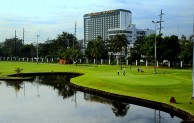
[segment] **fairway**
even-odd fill
[[[120,67],[115,65],[111,66],[107,65],[90,65],[82,64],[77,66],[75,65],[67,65],[55,64],[39,63],[39,64],[27,62],[4,62],[0,61],[0,77],[3,78],[10,74],[15,74],[14,70],[18,67],[23,69],[23,73],[47,72],[73,72],[82,73],[85,75],[70,79],[72,80],[70,81],[75,84],[104,91],[118,94],[146,99],[161,102],[172,105],[176,107],[184,110],[194,115],[194,100],[191,99],[192,93],[192,77],[191,70],[181,69],[157,68],[157,74],[153,74],[154,70],[153,67],[140,67],[145,72],[138,72],[136,66],[132,66],[132,69],[130,70],[129,66],[124,66],[126,70],[125,77],[123,74],[123,70],[119,70],[120,74],[117,73]],[[177,104],[170,104],[169,101],[171,97],[175,97]]]

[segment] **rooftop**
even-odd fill
[[[112,13],[120,11],[132,13],[130,10],[118,9],[114,9],[116,10],[111,10],[99,12],[91,13],[85,14],[84,17],[87,16],[94,16],[107,13]]]

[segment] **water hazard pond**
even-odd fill
[[[0,81],[0,122],[3,123],[179,123],[183,120],[175,116],[176,117],[171,118],[170,114],[160,111],[127,103],[105,98],[87,93],[82,92],[75,90],[71,88],[68,82],[70,78],[66,76],[58,76],[51,75],[47,76],[38,76],[32,81]]]

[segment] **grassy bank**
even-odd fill
[[[178,69],[160,68],[157,69],[157,74],[153,74],[153,67],[139,67],[145,72],[138,72],[136,67],[133,65],[131,71],[128,65],[126,68],[126,73],[125,77],[122,73],[123,71],[120,70],[120,75],[117,75],[117,70],[120,69],[119,66],[97,65],[99,66],[93,65],[77,65],[79,66],[71,65],[65,65],[53,64],[41,63],[41,64],[22,62],[0,62],[0,77],[5,77],[10,74],[15,74],[14,69],[18,67],[23,69],[22,73],[43,72],[75,72],[84,73],[85,75],[74,78],[70,81],[75,84],[97,89],[108,92],[124,95],[136,97],[162,102],[169,104],[170,97],[174,96],[178,104],[173,104],[174,106],[182,109],[194,115],[194,100],[191,99],[192,93],[192,85],[191,70]]]

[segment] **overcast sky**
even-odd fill
[[[0,42],[4,41],[6,37],[7,38],[12,38],[15,34],[15,29],[17,32],[17,37],[22,39],[23,29],[24,27],[25,31],[25,43],[31,43],[36,41],[36,35],[40,35],[39,40],[40,42],[44,42],[48,39],[55,39],[57,36],[57,34],[61,34],[64,30],[64,32],[74,33],[75,21],[77,22],[77,39],[83,39],[83,15],[89,13],[93,12],[97,12],[116,9],[124,9],[132,11],[132,23],[136,25],[137,28],[142,29],[150,28],[151,29],[155,29],[155,25],[151,22],[154,20],[155,21],[159,20],[160,9],[162,9],[164,14],[163,19],[162,28],[163,26],[162,32],[165,36],[174,35],[179,35],[180,38],[182,34],[183,35],[188,36],[192,35],[193,31],[194,5],[194,0],[0,0]]]

